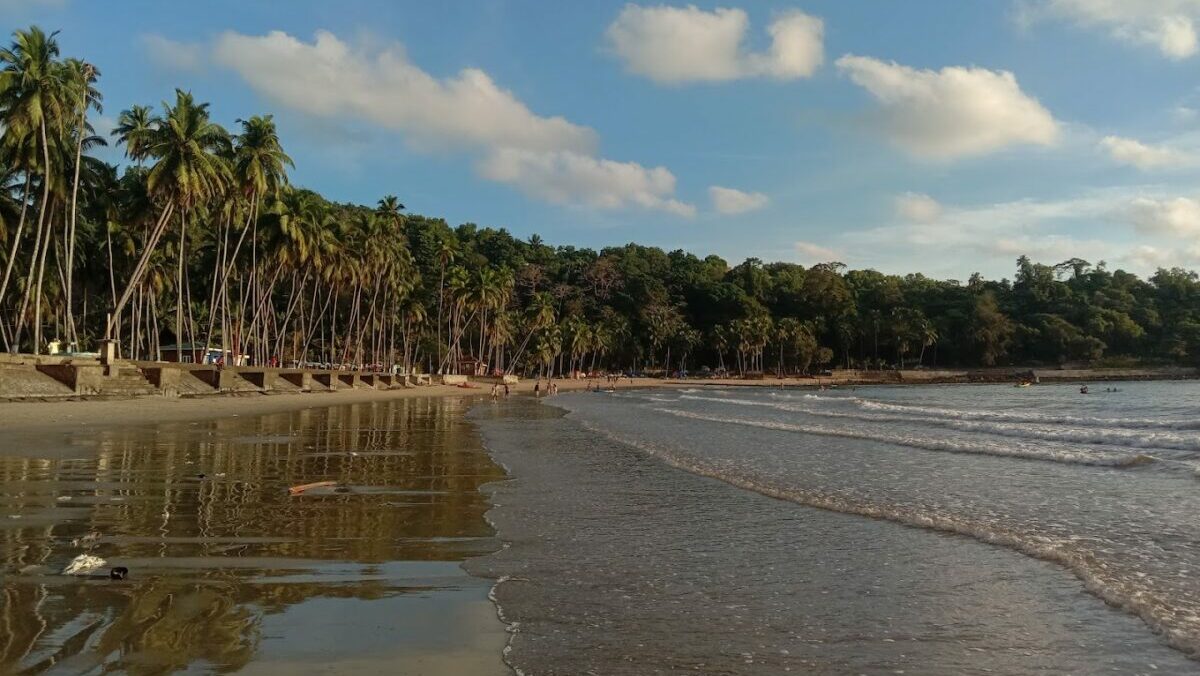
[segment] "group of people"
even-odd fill
[[[506,399],[510,396],[510,389],[508,383],[495,383],[491,391],[491,399],[494,401],[498,400],[501,396]]]
[[[546,396],[558,395],[558,385],[552,381],[548,381],[545,390]],[[535,397],[541,397],[543,392],[540,379],[535,384],[534,391]]]

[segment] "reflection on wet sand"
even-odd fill
[[[96,432],[89,437],[96,450],[88,457],[46,459],[0,456],[0,555],[4,577],[0,621],[0,672],[85,671],[93,668],[155,673],[188,667],[226,671],[268,659],[304,665],[313,646],[322,644],[321,660],[336,663],[339,656],[359,668],[375,659],[395,667],[406,658],[432,660],[427,664],[482,665],[499,674],[504,637],[486,599],[487,583],[464,574],[457,562],[496,548],[483,514],[489,506],[476,488],[503,475],[484,453],[472,428],[462,418],[464,401],[407,399],[269,415]],[[107,560],[98,578],[62,576],[62,568],[83,552]],[[290,497],[289,486],[331,480],[337,485]],[[107,580],[110,566],[129,567],[128,580]]]

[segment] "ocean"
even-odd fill
[[[469,564],[471,570],[500,580],[492,594],[511,633],[506,659],[520,673],[557,674],[602,673],[1197,673],[1200,650],[1200,563],[1200,384],[1189,382],[1092,384],[1088,395],[1071,385],[878,387],[821,391],[707,387],[569,394],[534,402],[481,404],[472,411],[489,451],[516,479],[486,487],[496,505],[488,514],[506,548]]]

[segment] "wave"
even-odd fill
[[[974,419],[967,417],[935,417],[931,415],[910,415],[886,412],[874,413],[863,411],[838,411],[791,404],[727,398],[685,396],[684,399],[701,400],[745,406],[759,406],[820,417],[846,419],[869,422],[890,422],[917,423],[964,431],[1022,439],[1031,439],[1092,445],[1121,446],[1148,449],[1165,449],[1200,452],[1200,437],[1169,432],[1106,427],[1081,428],[1075,427],[1057,427],[1045,418],[1021,422],[998,418],[988,419]],[[861,402],[860,406],[887,411],[897,408],[915,410],[919,407],[880,405],[875,402]]]
[[[609,430],[585,421],[581,421],[587,427],[617,442],[653,456],[681,470],[720,481],[773,498],[823,510],[888,521],[911,527],[961,535],[989,544],[1006,547],[1035,558],[1062,565],[1078,577],[1088,591],[1107,603],[1137,616],[1175,648],[1184,652],[1194,659],[1200,659],[1200,610],[1181,610],[1176,596],[1151,587],[1150,580],[1134,571],[1123,575],[1091,551],[1077,547],[1072,539],[1026,532],[995,522],[980,521],[919,507],[872,502],[862,497],[839,492],[771,485],[756,477],[737,474],[729,468],[701,461],[652,444],[625,439]]]
[[[1200,421],[1169,420],[1148,418],[1115,418],[1080,416],[1001,411],[982,409],[969,410],[883,402],[863,399],[854,399],[856,405],[869,410],[890,411],[905,414],[921,414],[967,420],[997,420],[1026,423],[1094,425],[1138,430],[1149,429],[1200,430]]]
[[[1019,445],[1004,445],[982,442],[931,438],[892,432],[873,432],[860,429],[839,428],[710,415],[668,408],[655,408],[654,410],[678,417],[728,424],[809,434],[821,436],[866,440],[939,452],[986,455],[1073,464],[1122,468],[1151,463],[1156,459],[1144,454],[1132,454],[1097,450],[1078,451]]]

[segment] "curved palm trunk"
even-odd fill
[[[133,293],[140,284],[148,266],[149,260],[157,245],[175,208],[173,201],[164,206],[158,221],[150,232],[142,254],[131,276],[121,297],[108,317],[105,334],[106,340],[112,338],[115,322],[120,317],[123,310]]]
[[[22,205],[20,217],[6,265],[3,280],[0,284],[0,307],[2,307],[5,295],[15,263],[26,219],[28,203],[28,195],[31,184],[31,174],[27,172],[22,193]],[[16,345],[10,345],[8,333],[0,322],[0,333],[3,337],[6,351],[16,351]]]
[[[183,336],[182,330],[185,295],[184,279],[186,242],[188,219],[188,211],[186,208],[181,212],[180,241],[178,249],[178,260],[176,280],[176,289],[177,301],[175,325],[176,355],[178,361],[183,362],[182,354]]]
[[[78,126],[71,205],[71,213],[67,239],[64,245],[66,252],[65,291],[65,307],[67,318],[67,335],[68,343],[75,343],[77,339],[73,309],[73,272],[77,217],[78,195],[81,165],[82,147],[88,102],[85,79],[85,96],[81,107]]]
[[[35,317],[33,352],[40,355],[40,340],[41,336],[40,325],[40,276],[36,290],[33,288],[34,272],[38,267],[39,251],[42,261],[48,238],[46,222],[50,191],[50,160],[46,128],[44,118],[39,126],[43,150],[44,171],[43,178],[43,194],[39,210],[35,246],[24,296],[17,318],[14,341],[19,349],[22,324],[32,290],[37,294]]]

